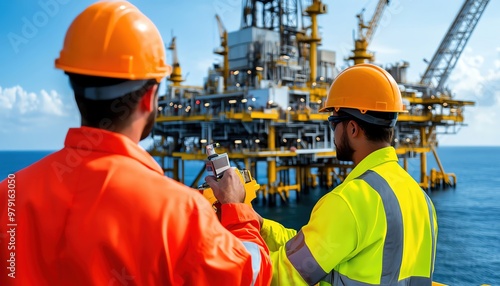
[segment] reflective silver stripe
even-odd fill
[[[429,277],[411,277],[398,281],[402,261],[403,235],[403,226],[401,209],[397,198],[385,179],[373,171],[369,170],[357,178],[363,180],[369,184],[372,188],[378,192],[382,200],[386,214],[387,226],[386,238],[383,251],[382,274],[380,285],[403,286],[409,286],[432,285],[432,275]],[[338,286],[373,286],[373,284],[364,283],[350,278],[334,270],[332,270],[322,281]],[[434,236],[434,226],[431,203],[427,195],[425,195],[429,211],[430,217],[432,237],[432,244],[433,250],[435,245]],[[434,251],[431,258],[434,262]]]
[[[392,285],[393,283],[397,283],[399,276],[402,260],[403,252],[403,220],[399,202],[393,191],[390,187],[386,180],[374,171],[369,170],[357,178],[363,180],[369,184],[373,189],[379,193],[383,204],[386,216],[386,221],[387,228],[383,252],[382,271],[382,276],[380,282],[383,285]]]
[[[327,275],[328,280],[322,280],[332,285],[339,286],[372,286],[374,285],[357,281],[351,279],[346,276],[339,273],[333,270],[333,275]],[[387,286],[430,286],[432,283],[432,279],[425,277],[409,277],[399,281],[393,281],[389,284],[380,284]]]
[[[244,241],[243,244],[249,253],[250,253],[252,260],[253,280],[251,285],[255,285],[256,280],[260,271],[261,265],[261,257],[260,250],[258,245],[252,242],[250,242]]]
[[[434,250],[436,245],[435,238],[434,219],[432,205],[431,201],[427,194],[422,190],[423,193],[427,203],[429,214],[429,218],[431,226],[432,243],[431,246],[431,259],[430,276],[432,280],[434,263],[435,258],[435,254]]]
[[[299,231],[296,236],[295,236],[286,243],[285,247],[287,256],[289,260],[294,267],[299,273],[306,282],[311,285],[316,283],[322,279],[327,274],[321,267],[315,259],[307,245],[305,243],[305,238],[303,232]]]
[[[96,87],[88,87],[83,89],[83,94],[85,98],[93,100],[109,100],[121,97],[131,92],[139,90],[149,81],[147,80],[135,80],[131,81],[127,81],[114,85],[110,86]]]

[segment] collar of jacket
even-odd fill
[[[139,145],[135,143],[127,137],[118,133],[96,128],[87,127],[83,127],[77,128],[70,128],[65,139],[65,147],[77,149],[83,154],[87,152],[101,152],[126,156],[136,160],[150,169],[164,176],[163,170],[150,154]]]
[[[398,158],[395,149],[391,146],[379,149],[371,153],[360,162],[349,174],[343,182],[347,182],[358,177],[367,171],[383,163],[386,163],[392,161],[398,163]]]

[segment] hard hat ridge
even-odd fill
[[[158,82],[171,72],[171,67],[166,62],[164,43],[158,30],[151,20],[130,3],[125,1],[100,1],[90,6],[77,16],[68,29],[60,56],[55,62],[56,67],[67,72],[85,75],[135,80],[154,79]]]
[[[341,72],[336,78],[331,86],[326,101],[325,99],[324,107],[319,110],[320,112],[337,111],[340,109],[350,109],[359,110],[360,114],[365,114],[369,111],[394,113],[401,112],[405,112],[399,87],[393,77],[381,67],[371,64],[359,64],[350,67]]]

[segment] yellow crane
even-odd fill
[[[224,91],[227,91],[228,82],[229,74],[229,58],[228,53],[229,49],[228,44],[228,35],[227,31],[222,22],[222,21],[218,15],[215,15],[218,25],[219,32],[221,43],[221,47],[216,48],[214,51],[215,54],[218,54],[223,56],[223,61],[222,72],[224,80]]]
[[[318,26],[317,15],[326,14],[327,12],[327,6],[320,1],[322,0],[313,0],[312,4],[305,9],[305,14],[309,16],[311,20],[311,26],[309,27],[311,31],[309,37],[302,34],[297,34],[297,38],[299,42],[309,43],[310,56],[309,61],[310,74],[309,77],[309,86],[312,87],[316,85],[317,75],[317,47],[321,42],[321,38],[318,31]]]
[[[374,54],[367,51],[368,46],[371,41],[374,34],[378,25],[382,15],[385,8],[389,3],[389,0],[379,0],[373,16],[369,23],[366,25],[363,19],[364,8],[362,12],[356,15],[359,21],[358,26],[358,37],[355,41],[355,48],[352,55],[347,60],[353,60],[354,64],[366,63],[366,61],[373,62],[374,60]]]

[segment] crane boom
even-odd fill
[[[370,43],[378,25],[380,21],[380,19],[386,6],[389,4],[389,0],[379,0],[374,14],[367,28],[365,38],[368,43]]]
[[[224,33],[226,33],[226,30],[219,15],[215,14],[217,15],[215,15],[216,19],[218,25],[219,35],[221,39],[222,40],[224,36]]]
[[[223,61],[222,74],[224,82],[224,91],[226,91],[229,77],[229,60],[228,56],[229,52],[228,41],[228,35],[227,31],[224,26],[220,17],[216,14],[215,16],[218,26],[219,34],[221,42],[221,47],[215,50],[214,53],[218,54],[223,56]]]
[[[448,78],[455,66],[465,46],[487,5],[490,0],[465,0],[462,7],[438,48],[421,79],[420,83],[424,85],[435,87],[437,91],[444,91],[444,86]]]
[[[384,11],[385,7],[389,4],[389,0],[379,0],[375,11],[369,23],[365,24],[362,14],[364,10],[360,13],[356,15],[358,19],[358,37],[355,41],[355,48],[352,55],[347,59],[353,60],[354,64],[358,64],[363,63],[367,61],[371,62],[374,61],[374,54],[367,50],[370,43]]]

